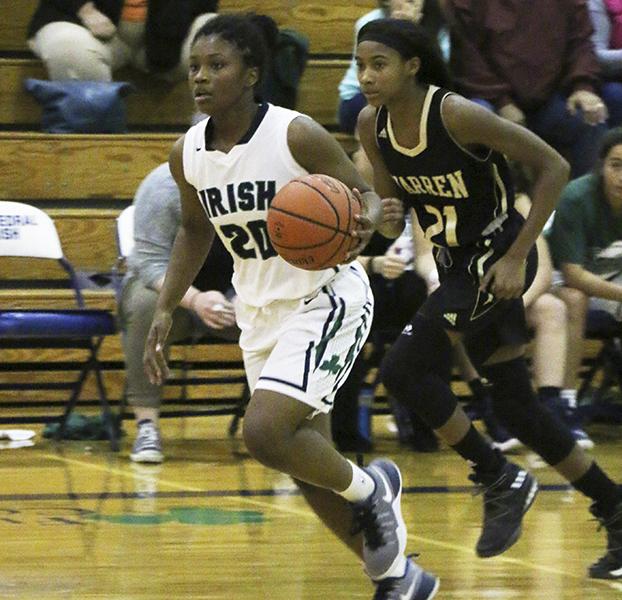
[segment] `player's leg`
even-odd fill
[[[297,307],[282,313],[272,308],[261,327],[272,340],[266,358],[245,348],[245,366],[253,394],[244,419],[244,437],[250,453],[265,465],[288,474],[305,486],[306,493],[320,510],[323,520],[327,519],[322,502],[337,494],[352,506],[346,522],[337,527],[331,518],[326,524],[334,526],[338,536],[356,550],[357,542],[350,539],[359,529],[363,534],[362,553],[368,574],[375,580],[398,577],[413,571],[405,556],[406,530],[401,514],[401,473],[392,462],[379,460],[362,469],[345,459],[332,445],[326,427],[310,426],[319,415],[330,411],[336,390],[345,379],[368,334],[373,306],[368,284],[358,267],[351,267],[313,297],[299,302]],[[343,533],[355,520],[355,533]],[[422,580],[436,582],[435,578],[425,574]],[[242,336],[242,346],[247,342],[244,330]],[[326,491],[310,492],[315,487]],[[432,598],[428,593],[420,598]],[[344,509],[341,499],[337,504]]]
[[[476,416],[470,416],[474,420],[481,419],[485,427],[486,434],[490,437],[493,443],[493,447],[505,452],[518,448],[522,445],[520,441],[512,436],[499,422],[494,414],[492,402],[488,388],[473,365],[461,341],[454,348],[454,354],[455,362],[463,380],[468,384],[473,398],[471,409]]]
[[[590,568],[590,576],[600,578],[622,578],[622,493],[618,487],[577,443],[567,426],[538,401],[532,387],[530,377],[524,358],[520,356],[511,357],[511,349],[506,348],[504,354],[497,352],[482,369],[488,379],[493,383],[492,394],[496,413],[506,428],[539,454],[579,491],[593,500],[591,511],[606,527],[608,538],[608,552]]]
[[[477,552],[482,557],[494,556],[505,551],[518,540],[521,530],[522,517],[533,501],[537,488],[535,480],[526,472],[513,463],[509,463],[499,451],[494,450],[488,441],[477,431],[460,406],[441,370],[452,363],[452,342],[459,340],[459,333],[445,331],[440,323],[418,314],[402,333],[385,357],[381,368],[383,381],[388,390],[404,403],[409,404],[438,435],[459,454],[473,465],[472,481],[485,486],[485,511],[482,533],[477,545]]]
[[[390,461],[379,459],[362,469],[347,460],[336,451],[330,441],[328,416],[320,413],[309,420],[313,412],[302,403],[270,391],[256,390],[245,417],[245,440],[252,455],[265,465],[289,474],[294,478],[309,505],[327,527],[365,562],[366,571],[378,585],[377,598],[391,597],[390,593],[397,590],[409,593],[409,598],[428,600],[434,596],[438,588],[438,579],[404,556],[406,541],[406,529],[401,514],[401,476],[398,468]],[[265,444],[265,432],[269,437],[271,444]],[[258,445],[257,428],[261,430]],[[251,420],[247,429],[249,415]]]

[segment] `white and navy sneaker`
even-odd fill
[[[396,464],[386,459],[376,459],[363,469],[375,481],[375,490],[368,499],[352,504],[353,512],[352,535],[362,532],[364,541],[363,550],[366,573],[375,581],[388,577],[400,564],[406,561],[405,553],[407,533],[406,528],[401,512],[401,504],[402,480],[400,471]]]
[[[401,577],[386,578],[380,581],[377,586],[373,600],[431,600],[435,595],[439,588],[439,579],[434,575],[424,570],[413,561],[411,557],[408,557],[405,574]]]
[[[137,436],[134,443],[130,454],[130,458],[133,462],[142,463],[161,463],[164,459],[159,428],[154,422],[148,419],[144,419],[137,424],[138,428]]]

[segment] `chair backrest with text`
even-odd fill
[[[69,310],[48,308],[34,309],[0,309],[0,349],[13,349],[30,350],[38,360],[36,368],[38,375],[27,381],[12,377],[14,372],[25,366],[9,360],[0,363],[0,391],[13,392],[48,390],[70,390],[56,435],[57,439],[64,437],[67,420],[79,399],[85,380],[90,373],[94,372],[99,400],[107,431],[113,450],[118,448],[116,423],[109,406],[98,357],[98,351],[104,338],[116,333],[114,315],[106,310],[85,310],[80,284],[73,267],[64,255],[55,223],[44,211],[25,203],[0,201],[0,256],[18,260],[9,272],[15,270],[28,280],[28,260],[33,259],[50,259],[58,262],[68,274],[75,297],[77,308]],[[59,369],[45,359],[44,349],[79,349],[87,353],[84,359],[69,361],[63,375],[71,379],[60,381],[46,375],[46,370],[55,371]],[[76,379],[75,371],[79,372]]]

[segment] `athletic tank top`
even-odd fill
[[[262,103],[249,130],[241,140],[227,153],[210,149],[211,127],[209,118],[190,128],[186,134],[183,149],[183,167],[185,178],[197,190],[198,200],[223,243],[233,258],[234,270],[232,283],[241,301],[255,307],[262,307],[276,300],[292,300],[309,296],[334,277],[337,269],[307,271],[293,267],[277,255],[270,242],[266,224],[267,211],[276,192],[293,178],[306,174],[306,170],[296,162],[288,147],[287,134],[289,124],[296,118],[305,116],[298,112]]]
[[[418,219],[427,239],[437,246],[453,247],[470,245],[500,226],[514,206],[514,194],[507,162],[502,154],[482,147],[479,155],[458,145],[445,128],[441,115],[441,106],[444,98],[452,92],[430,85],[423,105],[418,144],[415,148],[404,148],[397,142],[388,111],[384,105],[378,109],[376,119],[376,141],[388,170],[400,190],[402,199],[408,207],[415,209]]]

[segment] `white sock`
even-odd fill
[[[365,471],[350,461],[348,459],[352,469],[352,481],[346,490],[337,493],[350,502],[358,502],[366,499],[375,491],[375,482]]]
[[[404,576],[407,568],[407,558],[404,556],[402,556],[400,561],[395,564],[392,569],[389,570],[383,578],[383,579],[390,578],[400,578]],[[382,580],[377,581],[383,581]]]
[[[567,404],[569,408],[573,409],[577,409],[577,389],[572,389],[566,388],[561,390],[560,396]]]

